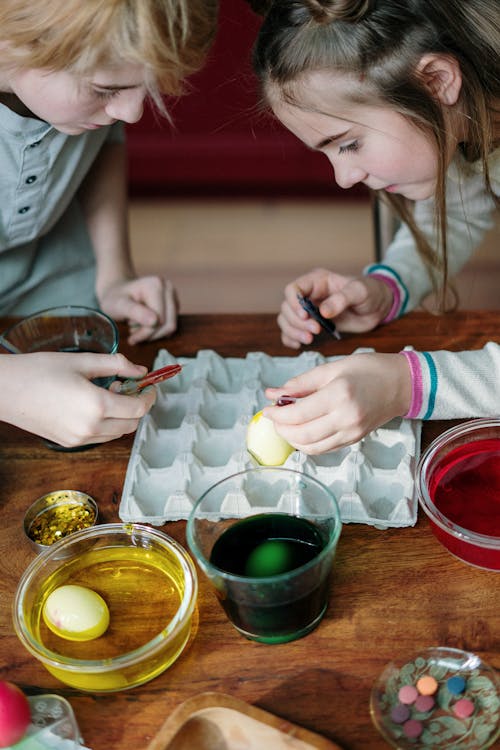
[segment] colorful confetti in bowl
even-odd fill
[[[373,687],[370,702],[370,710],[373,722],[384,738],[390,745],[401,750],[422,750],[427,747],[436,750],[484,750],[492,745],[500,734],[500,680],[496,672],[473,653],[451,648],[434,647],[417,654],[402,664],[392,662],[387,665]]]

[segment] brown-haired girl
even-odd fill
[[[447,279],[466,262],[491,222],[500,194],[500,63],[500,18],[497,0],[288,0],[272,3],[255,46],[254,63],[267,102],[278,119],[310,148],[324,153],[332,164],[338,184],[346,189],[360,182],[377,191],[397,209],[404,222],[381,263],[368,267],[360,278],[350,278],[318,268],[287,285],[279,319],[283,342],[295,348],[310,343],[320,327],[299,306],[297,290],[312,298],[324,316],[333,319],[341,331],[361,332],[393,319],[416,307],[432,289],[440,291],[443,306]],[[500,346],[490,342],[483,350],[466,352],[413,352],[354,355],[320,367],[267,392],[270,399],[285,393],[302,398],[285,409],[269,407],[265,411],[288,442],[308,453],[319,453],[351,443],[394,416],[429,419],[489,416],[499,412]]]

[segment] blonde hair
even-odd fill
[[[184,80],[201,67],[215,35],[218,5],[217,0],[0,0],[0,40],[2,52],[2,65],[28,69],[67,70],[83,76],[100,67],[126,63],[144,65],[149,92],[156,101],[160,93],[177,95],[182,93]]]
[[[435,144],[438,156],[435,210],[439,239],[437,248],[431,247],[413,219],[412,205],[400,195],[384,195],[411,229],[419,252],[428,269],[436,291],[440,291],[440,308],[446,307],[447,266],[446,185],[448,138],[443,109],[418,72],[418,63],[425,53],[440,53],[452,56],[461,67],[462,89],[459,102],[468,123],[466,142],[461,146],[465,160],[482,162],[486,190],[499,205],[489,180],[488,157],[498,145],[498,135],[495,131],[500,97],[500,31],[497,0],[332,0],[278,0],[268,4],[269,12],[261,28],[254,50],[254,67],[268,98],[278,97],[300,108],[300,85],[305,73],[322,70],[355,76],[365,84],[353,92],[357,100],[387,106],[400,113],[425,132]]]

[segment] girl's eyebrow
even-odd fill
[[[325,137],[315,145],[311,147],[314,150],[321,150],[325,147],[331,143],[336,141],[341,138],[346,136],[349,132],[349,129],[341,133],[334,135]]]

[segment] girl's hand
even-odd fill
[[[135,344],[142,341],[158,339],[170,335],[176,330],[178,305],[177,299],[173,285],[170,281],[160,276],[143,276],[142,277],[116,284],[107,289],[100,299],[102,310],[115,319],[128,321],[130,332],[128,343]]]
[[[311,344],[314,336],[320,332],[321,328],[302,308],[297,298],[297,291],[310,298],[319,308],[320,312],[325,318],[332,319],[339,330],[349,332],[359,332],[373,330],[388,314],[392,305],[392,292],[386,284],[378,279],[368,276],[363,276],[358,278],[340,275],[324,269],[317,268],[288,284],[285,289],[285,296],[278,319],[278,324],[282,332],[282,340],[285,345],[297,349],[303,344]]]
[[[148,368],[131,363],[121,354],[108,355],[104,354],[44,352],[18,355],[3,355],[0,359],[0,419],[66,447],[72,447],[109,441],[135,431],[141,418],[147,413],[156,400],[155,388],[146,389],[138,395],[130,396],[120,395],[93,384],[91,379],[116,375],[122,378],[135,378],[143,376]]]
[[[298,398],[296,403],[285,406],[269,406],[264,409],[264,415],[273,420],[277,432],[295,448],[312,455],[334,450],[358,441],[369,432],[395,417],[406,414],[410,406],[412,390],[410,371],[405,357],[400,354],[363,353],[351,355],[334,362],[319,366],[287,382],[280,388],[267,388],[266,397],[274,401],[284,394]]]

